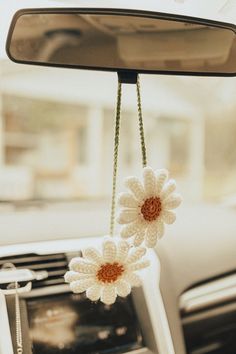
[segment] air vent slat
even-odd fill
[[[65,272],[65,269],[64,268],[60,270],[52,270],[54,271],[49,270],[48,273],[48,274],[50,278],[53,277],[58,276],[56,277],[63,276],[64,276]]]
[[[10,263],[18,264],[19,263],[28,263],[32,264],[32,263],[56,260],[63,260],[65,259],[65,255],[63,254],[43,255],[30,255],[30,253],[28,257],[25,257],[25,255],[13,257],[11,256],[0,259],[0,265],[1,265],[7,262]]]
[[[58,262],[49,263],[33,264],[29,265],[30,269],[33,270],[37,271],[38,270],[46,270],[52,268],[65,267],[63,268],[67,267],[67,261],[62,262],[60,261]]]
[[[46,270],[48,273],[48,278],[43,280],[33,282],[32,287],[36,288],[55,285],[62,284],[64,283],[64,275],[68,268],[68,261],[67,256],[71,256],[61,253],[59,254],[51,254],[43,255],[31,254],[27,254],[12,256],[8,256],[0,259],[0,269],[5,263],[10,263],[14,264],[18,268],[26,268],[37,272],[38,271]]]
[[[42,287],[55,285],[64,284],[65,282],[63,277],[60,278],[50,279],[42,281],[37,282],[34,284],[34,288],[37,288]]]

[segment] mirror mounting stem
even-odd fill
[[[136,84],[137,82],[138,73],[134,71],[119,71],[117,72],[118,76],[118,80],[120,83],[129,84]]]

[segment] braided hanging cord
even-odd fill
[[[142,160],[142,164],[144,168],[147,164],[146,147],[145,143],[144,130],[142,112],[141,96],[140,87],[140,81],[139,76],[138,74],[136,86],[137,96],[138,115],[139,121],[139,129],[141,146]]]
[[[119,149],[120,129],[121,109],[122,87],[122,83],[118,81],[117,100],[116,112],[115,127],[114,147],[113,160],[113,168],[112,191],[111,207],[110,222],[110,236],[114,236],[115,216],[116,195],[117,175],[118,157]],[[137,105],[138,109],[139,127],[140,140],[141,144],[142,162],[143,167],[147,166],[146,148],[144,134],[144,130],[142,112],[140,85],[139,77],[138,75],[136,87],[137,95]]]
[[[118,82],[117,97],[116,115],[115,126],[115,134],[114,145],[113,166],[113,170],[112,191],[111,210],[110,221],[110,236],[114,236],[115,215],[116,194],[117,175],[118,155],[120,128],[121,108],[122,87],[122,83]]]

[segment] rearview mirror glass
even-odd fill
[[[9,56],[13,61],[33,64],[116,71],[125,70],[134,70],[141,73],[148,72],[183,74],[226,75],[236,75],[236,43],[235,29],[233,25],[229,25],[183,17],[178,17],[148,12],[108,10],[54,9],[38,10],[22,10],[15,15],[10,30],[7,43],[7,51]]]

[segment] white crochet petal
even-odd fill
[[[145,167],[143,170],[143,177],[145,193],[146,193],[145,197],[147,198],[152,196],[155,195],[156,189],[156,177],[154,171],[149,167]]]
[[[165,231],[165,227],[163,221],[161,220],[160,219],[157,223],[157,232],[158,238],[164,237],[163,236]]]
[[[70,270],[72,270],[80,273],[91,274],[95,274],[97,270],[97,265],[87,262],[85,262],[83,258],[79,257],[75,257],[70,261],[69,266]]]
[[[128,266],[128,270],[131,272],[135,271],[140,270],[149,266],[150,265],[150,261],[148,260],[144,260],[144,261],[136,263],[133,263]]]
[[[137,247],[141,245],[144,240],[145,236],[145,230],[144,228],[140,228],[137,232],[133,242],[134,246]]]
[[[147,228],[146,232],[146,236],[145,243],[146,247],[151,248],[155,247],[157,240],[158,232],[158,228],[157,223],[153,222],[155,223],[151,223]]]
[[[149,248],[154,248],[156,246],[157,242],[157,233],[153,238],[147,237],[146,236],[145,243],[146,247]]]
[[[138,217],[138,213],[137,209],[122,209],[119,214],[118,219],[117,217],[117,222],[120,224],[126,224],[135,221]]]
[[[101,301],[105,304],[110,305],[114,303],[116,299],[117,296],[115,287],[110,285],[103,287],[101,297]]]
[[[116,257],[116,244],[110,239],[108,239],[103,242],[103,261],[106,262],[113,262]]]
[[[117,249],[116,261],[121,262],[121,263],[125,261],[127,257],[130,247],[129,243],[124,240],[120,240],[118,244]]]
[[[129,282],[132,287],[136,287],[141,285],[142,283],[141,279],[136,273],[130,272],[126,274],[125,279],[128,283]]]
[[[143,200],[145,196],[145,192],[143,187],[141,183],[138,178],[134,177],[127,177],[125,181],[125,186],[130,189],[132,193],[133,193],[135,197],[138,201],[142,201]]]
[[[171,194],[175,191],[176,187],[176,183],[175,180],[172,179],[168,181],[163,188],[162,192],[161,192],[160,196],[162,200],[166,199]]]
[[[101,264],[103,262],[102,257],[98,250],[92,247],[86,249],[82,252],[84,257],[90,261],[91,261],[97,264]]]
[[[121,230],[121,237],[124,238],[128,238],[132,236],[136,233],[140,226],[140,222],[134,221],[136,222],[133,222],[129,224],[124,226]]]
[[[168,198],[163,201],[163,205],[165,209],[172,209],[176,208],[180,205],[182,201],[182,196],[181,198],[180,194],[174,193],[176,194],[173,194]]]
[[[76,293],[80,293],[84,292],[87,288],[91,287],[94,283],[94,279],[92,278],[88,279],[85,279],[77,281],[74,281],[70,283],[70,288],[72,292]]]
[[[160,194],[165,183],[168,178],[168,171],[164,169],[161,169],[156,171],[157,178],[156,187],[156,195],[160,195]]]
[[[101,285],[97,284],[93,285],[89,288],[86,291],[86,295],[91,301],[95,301],[99,300],[99,299],[101,295],[101,289],[102,289]]]
[[[165,210],[164,210],[161,215],[161,219],[162,219],[164,223],[169,224],[170,224],[174,223],[176,219],[176,215],[173,211]]]
[[[125,297],[130,294],[131,291],[131,287],[129,283],[123,280],[120,280],[116,285],[116,291],[118,296]]]
[[[126,262],[127,264],[134,263],[138,261],[144,256],[146,252],[146,248],[142,247],[138,247],[137,249],[136,247],[132,250],[131,250],[130,254],[127,259]]]
[[[89,279],[87,278],[94,276],[90,274],[81,274],[77,272],[73,271],[67,271],[64,276],[65,282],[70,283],[70,282],[79,280],[84,279]]]
[[[130,208],[136,208],[138,206],[138,202],[131,193],[125,192],[118,194],[118,204],[123,207]]]

